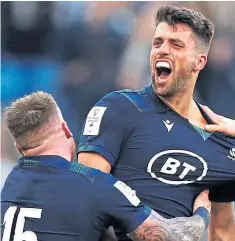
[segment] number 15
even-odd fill
[[[25,222],[25,218],[41,218],[42,209],[30,208],[20,208],[20,211],[18,215],[16,224],[15,233],[13,241],[38,241],[37,237],[35,233],[31,231],[27,231],[23,232],[23,230]],[[10,239],[12,227],[13,220],[17,209],[17,206],[10,206],[7,210],[4,216],[4,220],[5,228],[3,233],[3,237],[2,241],[9,241]]]

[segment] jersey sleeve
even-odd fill
[[[220,185],[212,188],[209,193],[209,200],[213,202],[231,202],[235,201],[235,181],[230,183]]]
[[[117,160],[123,145],[124,145],[132,129],[134,124],[134,120],[138,114],[138,112],[130,101],[121,94],[116,92],[112,92],[102,98],[90,111],[87,117],[80,137],[80,141],[78,146],[77,153],[84,152],[92,152],[97,153],[101,155],[113,166],[116,161]]]
[[[98,182],[102,185],[102,190],[106,191],[100,195],[99,200],[99,206],[102,207],[101,212],[108,221],[107,226],[113,226],[116,228],[120,228],[123,232],[128,233],[133,231],[147,219],[151,212],[151,209],[143,204],[139,199],[136,194],[134,190],[132,190],[129,186],[113,177],[111,174],[107,174],[105,173],[101,181]]]

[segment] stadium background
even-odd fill
[[[215,23],[215,35],[209,55],[209,61],[206,67],[201,73],[198,80],[195,97],[200,102],[207,105],[218,113],[235,119],[235,49],[234,45],[235,29],[234,25],[235,19],[235,2],[107,2],[1,2],[2,33],[1,38],[2,53],[1,58],[1,114],[6,106],[14,99],[38,90],[47,91],[53,95],[62,110],[64,117],[71,129],[77,142],[82,123],[90,108],[104,95],[113,90],[126,88],[137,89],[141,88],[150,82],[149,61],[149,55],[154,28],[154,14],[159,6],[166,4],[188,7],[201,12]],[[7,132],[2,119],[1,126],[1,187],[6,177],[19,156],[15,150],[12,140]]]

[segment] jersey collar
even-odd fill
[[[212,120],[206,113],[202,108],[200,104],[196,101],[195,101],[201,113],[205,119],[208,123],[209,124],[215,124]]]
[[[28,167],[35,166],[41,166],[52,167],[70,171],[76,173],[78,173],[84,176],[93,182],[96,175],[97,175],[102,172],[101,171],[83,165],[77,162],[71,162],[59,156],[53,155],[43,155],[39,156],[24,156],[19,159],[19,166],[30,166]]]
[[[157,110],[157,113],[162,113],[167,111],[171,111],[176,112],[170,108],[172,107],[170,107],[161,100],[153,90],[152,85],[145,87],[145,90],[148,96],[152,101],[155,105]],[[211,119],[202,108],[200,104],[196,101],[195,101],[199,109],[203,116],[209,124],[214,124],[214,123]]]
[[[156,107],[156,109],[157,113],[161,113],[165,112],[169,110],[171,111],[172,109],[161,100],[153,90],[152,85],[148,86],[145,89],[146,92],[148,97],[150,98]]]
[[[24,156],[19,159],[19,165],[29,166],[36,165],[40,165],[54,167],[65,169],[70,169],[71,164],[72,163],[67,160],[59,156],[55,155],[42,155],[38,156]]]

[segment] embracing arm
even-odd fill
[[[133,240],[136,241],[141,241],[139,240],[146,241],[180,241],[182,240],[180,236],[174,231],[174,229],[168,226],[165,219],[154,211],[152,209],[150,216],[136,229],[132,232],[127,235]]]
[[[136,229],[132,232],[127,235],[134,241],[141,241],[139,240],[146,241],[199,241],[204,233],[205,229],[206,229],[206,225],[202,217],[195,215],[191,217],[182,217],[171,219],[166,219],[161,216],[152,210],[150,216]]]
[[[132,232],[127,235],[134,241],[170,241],[199,241],[203,235],[205,231],[207,225],[203,218],[198,215],[194,215],[190,217],[181,217],[170,219],[166,219],[152,210],[150,216],[137,228]],[[79,153],[78,158],[78,162],[84,165],[94,168],[98,169],[104,172],[109,173],[111,169],[109,162],[102,156],[98,154],[94,153]]]
[[[89,167],[94,168],[106,173],[110,173],[111,169],[111,166],[109,162],[101,155],[97,153],[82,152],[78,154],[78,161],[79,163]]]
[[[211,215],[211,222],[209,228],[209,241],[234,241],[235,239],[235,224],[234,209],[234,205],[232,202],[222,203],[217,203],[213,202],[212,204]]]

